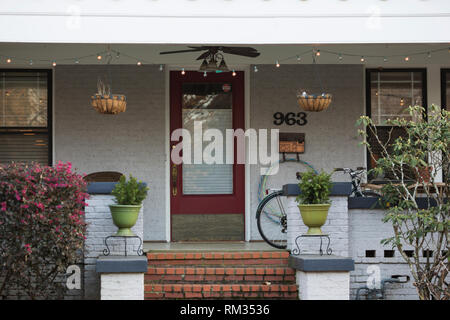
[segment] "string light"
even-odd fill
[[[7,58],[6,61],[8,64],[12,62],[12,59],[11,58]]]
[[[29,61],[29,65],[33,65],[33,60],[31,58]]]
[[[302,61],[301,60],[301,58],[298,54],[296,57],[298,62]]]
[[[97,56],[97,60],[101,60],[102,58],[102,57],[99,53]]]
[[[236,75],[236,74],[235,70],[232,70],[232,76],[235,77]]]
[[[207,77],[207,72],[205,70],[203,76],[206,77]]]
[[[427,56],[428,59],[431,58],[431,53],[429,52],[428,51]]]
[[[279,68],[280,66],[280,64],[278,60],[276,62],[276,67]]]
[[[362,62],[366,61],[365,60],[364,56],[361,56],[360,61]]]
[[[383,59],[383,62],[387,62],[388,60],[385,56]]]
[[[142,64],[141,60],[140,62],[139,60],[137,63],[137,66],[141,66]]]
[[[320,50],[316,50],[315,54],[316,56],[320,56],[321,55]]]
[[[258,69],[256,65],[254,67],[254,71],[255,73],[258,72]]]
[[[160,64],[159,69],[159,71],[163,71],[163,66],[164,65]]]
[[[409,61],[409,57],[407,55],[404,59],[405,61]]]
[[[182,68],[181,75],[185,75],[185,70],[186,69]]]
[[[56,61],[53,61],[52,64],[53,67],[57,66],[56,65]]]
[[[343,59],[342,54],[339,53],[338,58],[339,61],[342,61]]]
[[[75,64],[79,64],[80,61],[77,59],[75,60]]]

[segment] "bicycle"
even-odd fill
[[[333,171],[337,172],[341,172],[349,174],[351,178],[352,187],[352,191],[351,192],[350,197],[380,197],[380,195],[374,191],[362,190],[361,183],[363,176],[366,171],[366,168],[362,167],[358,167],[354,170],[350,168],[337,168]]]
[[[257,226],[261,237],[270,245],[278,249],[287,249],[287,217],[284,203],[286,199],[283,195],[283,191],[279,189],[271,189],[266,187],[268,175],[263,175],[261,179],[258,192],[258,198],[260,201],[256,212]],[[296,158],[298,159],[285,159],[279,162],[281,163],[288,162],[297,162],[307,167],[317,173],[313,166],[307,162]],[[265,191],[269,191],[269,195],[262,196]],[[270,172],[271,168],[267,171]]]

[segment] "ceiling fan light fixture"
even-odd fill
[[[211,59],[207,65],[206,70],[207,71],[214,71],[218,70],[217,67],[217,63],[215,59],[213,58],[211,58]]]
[[[227,67],[226,63],[224,59],[222,59],[219,65],[218,70],[224,72],[228,72],[229,70],[228,65]]]
[[[204,59],[201,65],[199,70],[202,71],[206,71],[208,67],[208,63],[206,59]]]

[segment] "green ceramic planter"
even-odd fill
[[[119,229],[115,236],[135,236],[131,229],[136,223],[142,205],[109,205],[112,217],[114,223]]]
[[[320,227],[325,224],[330,206],[330,204],[314,204],[306,205],[302,204],[298,205],[304,224],[309,228],[306,234],[309,235],[322,235],[323,233]]]

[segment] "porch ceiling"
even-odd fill
[[[364,65],[373,66],[400,66],[407,67],[416,65],[435,64],[446,66],[450,66],[450,57],[449,44],[344,44],[338,45],[332,44],[312,45],[251,45],[262,54],[256,58],[250,58],[228,54],[224,54],[228,66],[236,67],[254,64],[274,64],[277,60],[282,64],[307,64],[312,63],[312,49],[319,49],[322,53],[317,59],[318,63],[325,64],[361,64],[361,56],[365,57]],[[97,60],[96,55],[107,50],[107,44],[56,44],[34,43],[0,43],[0,67],[20,67],[29,66],[29,60],[33,59],[33,67],[50,67],[53,60],[59,64],[74,64],[77,58],[81,64],[92,64],[96,65],[105,63],[105,59]],[[201,52],[160,55],[160,51],[165,51],[185,49],[187,45],[129,44],[111,44],[110,48],[121,53],[118,59],[114,58],[111,63],[116,64],[135,64],[138,60],[145,64],[163,64],[178,67],[194,67],[199,66],[201,61],[196,60]],[[6,63],[7,56],[13,58],[11,63]],[[404,60],[405,56],[410,56],[409,62]],[[387,62],[382,60],[384,56],[388,57]],[[297,55],[301,55],[301,60],[297,60]],[[342,54],[342,60],[339,59],[339,54]]]
[[[22,1],[0,1],[0,42],[96,43],[228,43],[251,44],[330,43],[444,43],[449,41],[448,34],[450,27],[450,2],[446,0],[410,0],[406,1],[384,0],[347,1],[343,0],[187,0],[132,0],[100,0],[92,1],[70,0],[20,0]]]

